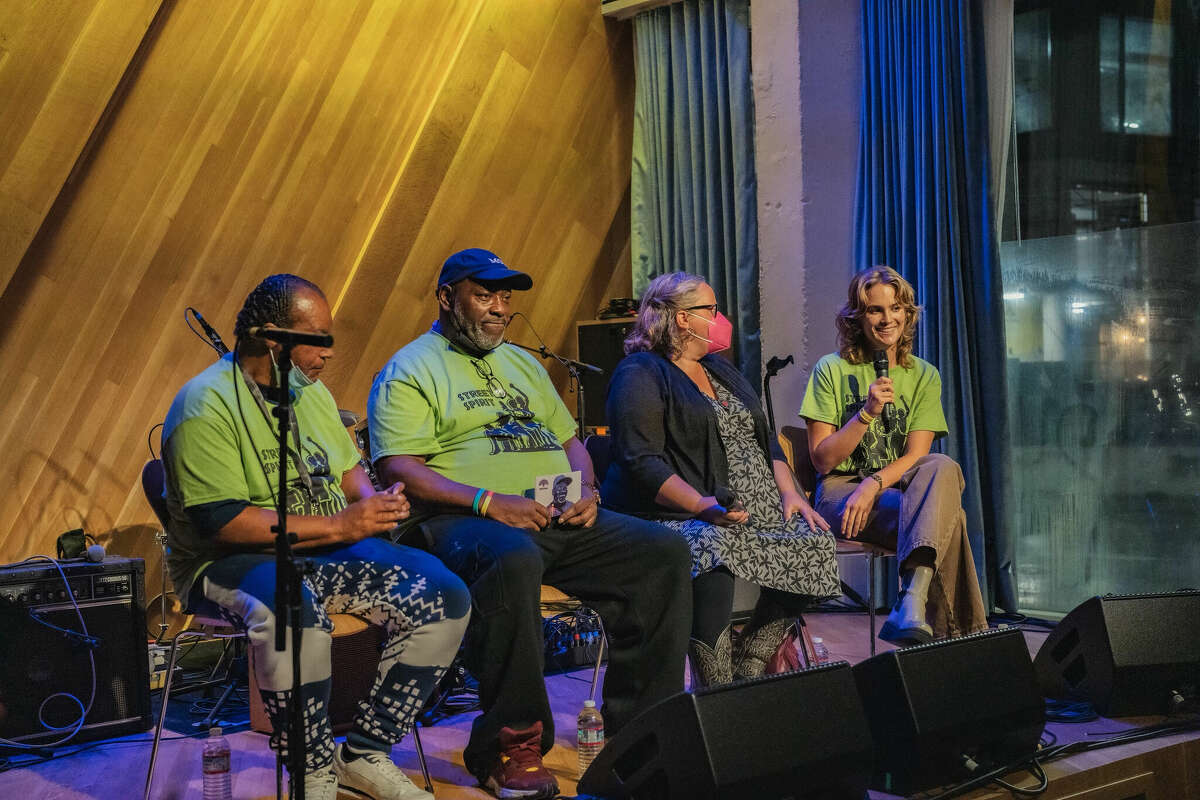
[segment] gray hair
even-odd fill
[[[684,272],[675,272],[660,276],[651,281],[642,296],[635,325],[624,341],[625,354],[644,351],[656,352],[674,361],[683,350],[684,334],[675,321],[677,312],[693,304],[699,289],[706,283],[704,278]]]

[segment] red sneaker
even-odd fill
[[[529,800],[552,798],[560,792],[557,781],[543,764],[540,743],[543,727],[540,721],[523,730],[516,730],[506,727],[501,730],[499,736],[499,756],[482,785],[497,798],[525,798]]]

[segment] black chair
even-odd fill
[[[876,597],[876,582],[877,562],[880,556],[896,556],[895,550],[876,544],[836,537],[836,551],[838,555],[852,555],[865,557],[868,561],[868,596],[866,603],[869,619],[870,654],[874,656],[876,652],[876,610],[878,601]],[[806,427],[784,426],[780,433],[781,443],[802,490],[810,502],[814,502],[817,479],[817,473],[809,452]],[[851,591],[844,583],[844,591]]]
[[[197,614],[186,617],[183,629],[172,638],[163,687],[161,704],[148,766],[144,789],[144,800],[149,800],[167,709],[171,694],[180,646],[185,641],[206,639],[245,640],[245,633],[234,629],[227,621],[219,617]],[[151,459],[143,468],[141,478],[146,499],[162,526],[157,538],[165,544],[165,531],[170,518],[165,495],[165,473],[161,459]],[[224,652],[206,681],[194,688],[224,684],[222,694],[202,724],[208,728],[239,681],[231,672],[223,678],[215,677],[226,659]],[[167,595],[164,565],[163,601]],[[164,544],[163,557],[165,564],[166,548]],[[166,625],[164,606],[163,630]]]

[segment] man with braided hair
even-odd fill
[[[294,274],[269,276],[251,292],[236,320],[236,349],[186,383],[171,405],[162,434],[170,518],[168,563],[177,593],[192,611],[207,605],[245,629],[254,658],[256,678],[274,729],[270,745],[285,757],[289,746],[284,716],[293,681],[291,652],[274,650],[276,559],[271,552],[279,469],[287,470],[288,529],[310,566],[303,583],[301,666],[305,764],[304,791],[308,800],[335,800],[339,788],[373,800],[412,800],[433,796],[414,786],[389,758],[390,749],[407,732],[457,650],[469,617],[470,601],[465,585],[433,556],[376,538],[410,515],[400,482],[383,491],[374,490],[341,423],[333,398],[318,377],[333,349],[304,345],[293,346],[289,386],[282,386],[276,358],[282,346],[248,336],[250,327],[283,327],[321,334],[331,334],[333,319],[320,288]],[[377,676],[342,747],[335,746],[327,715],[330,686],[331,613],[352,613],[384,627],[386,637]],[[280,454],[272,409],[290,391],[293,410],[290,445]]]

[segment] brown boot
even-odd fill
[[[773,656],[786,635],[788,629],[795,620],[786,617],[773,620],[755,628],[744,631],[734,648],[733,659],[733,676],[735,680],[755,678],[762,676],[768,662]]]
[[[701,687],[718,685],[732,682],[732,652],[731,629],[727,626],[719,635],[713,648],[695,639],[689,639],[689,663],[691,671],[691,685],[693,689]]]
[[[537,721],[530,727],[518,730],[507,727],[502,728],[499,735],[499,754],[491,770],[481,785],[497,798],[525,798],[532,800],[551,798],[558,794],[559,788],[555,778],[543,764],[540,743],[543,727],[541,721]]]

